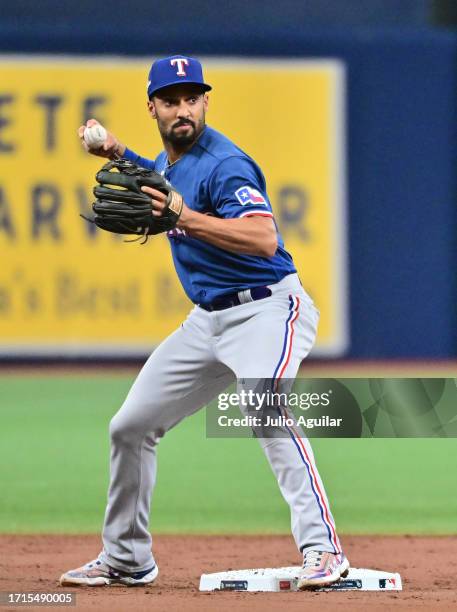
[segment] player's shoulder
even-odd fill
[[[253,162],[254,160],[238,146],[226,136],[207,125],[202,135],[198,141],[198,145],[208,158],[213,158],[215,165],[229,158],[244,159]]]
[[[201,152],[205,159],[205,166],[214,173],[221,174],[232,174],[233,172],[245,174],[246,172],[262,176],[261,170],[255,160],[223,134],[212,128],[207,126],[204,131],[198,142]]]

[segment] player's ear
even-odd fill
[[[153,99],[151,99],[147,101],[147,104],[148,110],[150,114],[153,119],[156,119],[156,111]]]
[[[203,97],[203,102],[205,113],[208,109],[209,102],[209,98],[208,94],[205,93]]]

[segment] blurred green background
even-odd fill
[[[0,484],[1,488],[0,533],[98,533],[102,525],[108,480],[109,454],[108,423],[122,403],[135,375],[105,374],[83,375],[0,375]],[[326,487],[340,533],[417,534],[456,534],[457,439],[341,439],[316,439],[312,443],[318,466]],[[158,479],[152,506],[151,530],[156,533],[289,533],[289,512],[258,443],[250,439],[206,439],[204,411],[200,411],[167,434],[160,444]]]

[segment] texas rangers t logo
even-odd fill
[[[264,197],[258,190],[253,188],[249,186],[243,186],[236,191],[235,194],[237,198],[241,205],[253,204],[254,205],[262,205],[266,206],[266,201]]]
[[[172,66],[177,66],[178,68],[177,72],[177,76],[186,76],[186,71],[185,73],[184,66],[189,66],[189,61],[185,58],[175,58],[170,60],[171,67]]]

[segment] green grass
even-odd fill
[[[116,375],[90,376],[0,377],[0,533],[76,532],[99,532],[103,519],[108,479],[108,422],[122,402],[132,381],[131,377]],[[343,533],[386,533],[445,534],[456,533],[457,439],[429,440],[320,440],[312,441],[318,465],[329,495],[339,531]],[[202,410],[167,434],[160,444],[158,482],[154,496],[151,529],[157,533],[289,533],[289,513],[257,441],[248,439],[206,439],[204,414]]]

